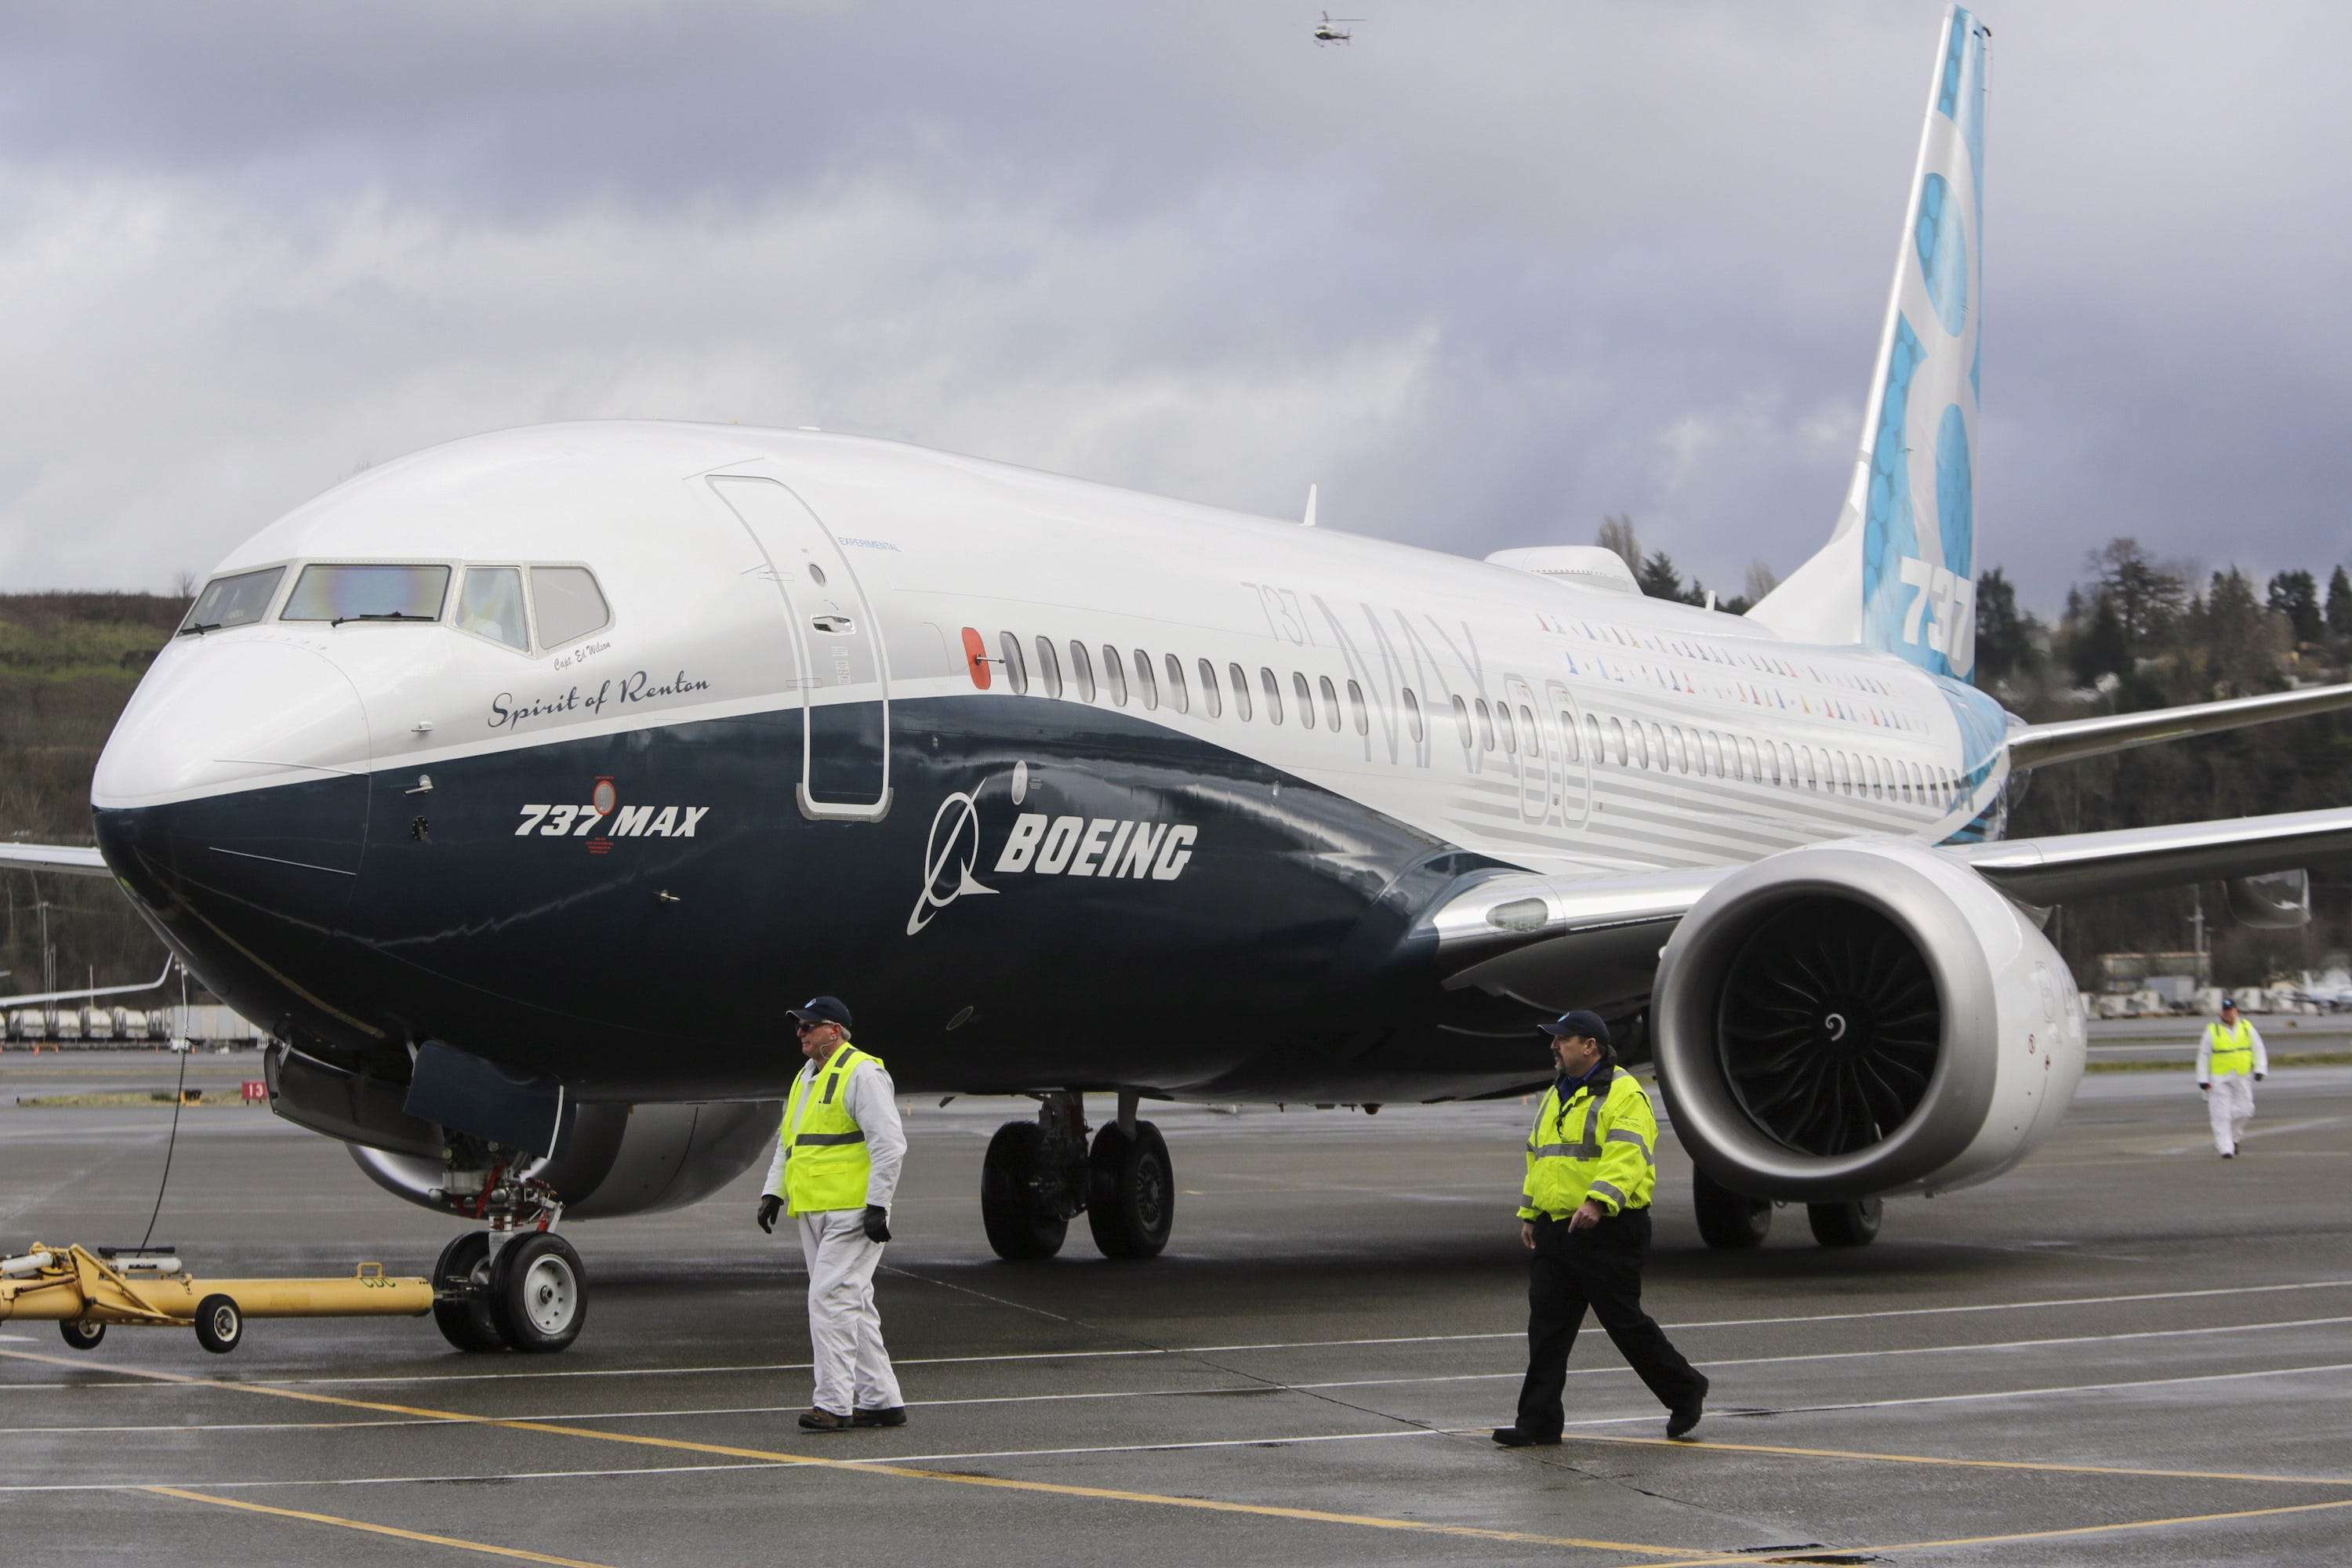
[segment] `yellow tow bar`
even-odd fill
[[[76,1245],[61,1248],[36,1244],[26,1254],[0,1259],[0,1321],[54,1321],[68,1344],[82,1351],[97,1347],[109,1326],[192,1327],[205,1350],[226,1354],[241,1341],[245,1318],[422,1316],[434,1309],[434,1287],[424,1278],[386,1276],[380,1263],[362,1263],[346,1278],[196,1279],[172,1255],[145,1253],[111,1260]]]

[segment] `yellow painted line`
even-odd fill
[[[1841,1554],[1865,1554],[2035,1542],[2123,1531],[2246,1520],[2352,1508],[2352,1498],[2324,1502],[2292,1505],[1975,1537],[1842,1547],[1805,1548],[1777,1556],[1752,1552],[1691,1558],[1664,1563],[1645,1559],[1622,1568],[1715,1568],[1732,1563],[1764,1564],[1817,1560],[1824,1550]]]
[[[1087,1499],[1483,1541],[1685,1558],[1702,1549],[1545,1534],[1265,1504],[928,1469],[882,1461],[853,1461],[797,1453],[600,1430],[561,1423],[502,1418],[350,1398],[282,1387],[209,1379],[148,1369],[115,1369],[153,1380],[353,1409],[633,1446],[868,1475],[935,1481],[990,1489]],[[35,1352],[0,1349],[0,1356],[82,1370],[89,1362]]]
[[[2005,1460],[1708,1441],[1591,1435],[1570,1430],[1567,1442],[1653,1447],[1925,1466],[2017,1470],[2044,1473],[2336,1487],[2352,1486],[2352,1477],[2264,1474],[2087,1465],[2040,1460]]]
[[[173,1487],[151,1485],[134,1489],[146,1493],[244,1511],[316,1523],[464,1551],[568,1568],[604,1568],[581,1560],[379,1524],[307,1510],[280,1508]]]

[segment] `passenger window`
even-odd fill
[[[1292,690],[1302,727],[1310,730],[1316,728],[1318,722],[1311,687],[1306,676],[1300,672],[1293,671]]]
[[[1204,710],[1208,717],[1214,719],[1221,716],[1223,702],[1214,665],[1204,658],[1197,660],[1197,669]]]
[[[1080,699],[1090,703],[1097,698],[1097,688],[1088,652],[1085,645],[1076,639],[1072,639],[1068,646],[1073,675]]]
[[[1424,721],[1417,698],[1410,687],[1401,689],[1401,701],[1406,712],[1410,739],[1418,745],[1424,738]]]
[[[1598,717],[1588,713],[1584,719],[1589,758],[1591,764],[1599,764],[1605,760],[1601,722]]]
[[[1249,682],[1245,670],[1235,662],[1228,665],[1228,673],[1236,717],[1245,723],[1252,719],[1252,706]]]
[[[1145,710],[1155,710],[1159,704],[1158,686],[1150,656],[1139,647],[1135,652],[1134,681],[1138,695]]]
[[[1025,695],[1028,689],[1028,673],[1020,637],[1010,630],[1001,633],[1000,643],[1008,682],[1015,695]]]
[[[1102,648],[1105,682],[1114,703],[1122,708],[1127,705],[1129,694],[1126,674],[1120,654],[1114,646],[1106,644]]]
[[[283,621],[439,621],[452,569],[442,565],[422,566],[379,564],[313,565],[303,568],[279,616]]]
[[[179,628],[183,632],[223,629],[258,622],[265,614],[286,568],[279,566],[215,579],[205,586]]]
[[[1179,657],[1171,653],[1165,656],[1164,659],[1170,704],[1180,713],[1189,712],[1189,696],[1182,662]]]
[[[1496,733],[1491,709],[1486,699],[1478,698],[1474,704],[1478,721],[1481,750],[1490,752],[1496,749]]]
[[[1539,727],[1528,706],[1522,704],[1518,710],[1521,731],[1525,738],[1525,745],[1528,753],[1540,758],[1544,753],[1543,740]]]
[[[1706,731],[1706,753],[1710,769],[1717,777],[1727,776],[1723,748],[1719,733],[1713,731]]]
[[[1506,753],[1516,753],[1517,749],[1516,733],[1508,703],[1496,703],[1494,711],[1502,748]]]
[[[1652,723],[1648,727],[1652,751],[1656,760],[1656,766],[1664,772],[1668,765],[1664,734],[1659,724]]]
[[[1838,794],[1851,795],[1853,792],[1853,781],[1850,754],[1832,752]]]
[[[1647,768],[1651,762],[1650,751],[1643,725],[1637,721],[1631,726],[1633,751],[1633,763],[1635,767]]]
[[[1565,751],[1565,760],[1574,763],[1582,761],[1578,728],[1573,716],[1563,710],[1557,715]]]
[[[461,589],[455,624],[461,629],[501,643],[519,651],[527,650],[530,645],[524,605],[524,593],[520,568],[511,566],[468,566]]]
[[[575,641],[609,625],[613,617],[592,573],[584,568],[570,566],[531,566],[529,576],[541,647],[548,649]]]
[[[1685,733],[1678,725],[1669,725],[1666,731],[1668,770],[1688,773],[1688,764]]]
[[[1608,721],[1611,739],[1610,760],[1621,766],[1624,764],[1627,755],[1627,745],[1622,721],[1613,717]]]
[[[1778,769],[1775,779],[1776,784],[1785,783],[1787,787],[1795,787],[1797,781],[1796,766],[1793,753],[1788,742],[1780,742],[1778,749]]]
[[[1049,698],[1059,699],[1064,693],[1064,681],[1055,644],[1049,637],[1040,635],[1034,639],[1039,675]]]
[[[1456,720],[1460,744],[1467,752],[1473,745],[1474,736],[1469,710],[1464,700],[1457,693],[1451,697],[1451,705]]]
[[[1269,722],[1278,726],[1284,721],[1279,679],[1270,668],[1262,667],[1260,671],[1262,690]]]
[[[1755,742],[1750,737],[1741,737],[1738,743],[1743,765],[1743,778],[1762,782],[1763,774]]]
[[[1337,731],[1342,728],[1343,721],[1334,683],[1328,676],[1318,678],[1328,729]]]
[[[1359,683],[1351,679],[1346,684],[1356,731],[1360,736],[1369,734],[1369,721],[1362,690]]]
[[[1809,791],[1818,792],[1820,787],[1819,777],[1815,763],[1815,755],[1810,746],[1800,748],[1800,756],[1803,772],[1803,787]]]

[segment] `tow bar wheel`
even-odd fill
[[[434,1320],[446,1339],[453,1347],[467,1352],[487,1352],[504,1349],[506,1342],[491,1313],[488,1300],[488,1236],[482,1231],[472,1231],[453,1238],[443,1250],[433,1269]]]
[[[75,1350],[87,1351],[95,1349],[104,1338],[105,1324],[94,1321],[60,1321],[58,1325],[65,1342]]]
[[[585,1275],[577,1252],[562,1237],[551,1232],[537,1232],[509,1242],[493,1260],[489,1293],[490,1309],[509,1345],[520,1352],[549,1352],[562,1350],[576,1339],[585,1321]]]
[[[235,1350],[241,1341],[243,1321],[241,1310],[231,1297],[223,1293],[213,1293],[204,1298],[197,1307],[194,1323],[196,1338],[204,1349],[214,1353],[226,1353]]]

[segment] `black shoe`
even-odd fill
[[[850,1424],[856,1427],[895,1427],[906,1426],[908,1418],[904,1405],[877,1408],[859,1408],[854,1411]]]
[[[1704,1411],[1704,1396],[1698,1400],[1671,1411],[1665,1430],[1669,1439],[1681,1439],[1699,1426]]]
[[[1517,1426],[1495,1428],[1491,1435],[1493,1442],[1507,1447],[1521,1447],[1534,1446],[1559,1446],[1560,1438],[1556,1436],[1547,1437],[1525,1432]]]
[[[854,1423],[851,1416],[834,1413],[820,1407],[814,1407],[799,1415],[798,1424],[802,1429],[815,1432],[832,1432],[850,1429]]]
[[[2235,1155],[2234,1148],[2232,1151],[2221,1153],[2220,1157],[2225,1160],[2233,1159]]]

